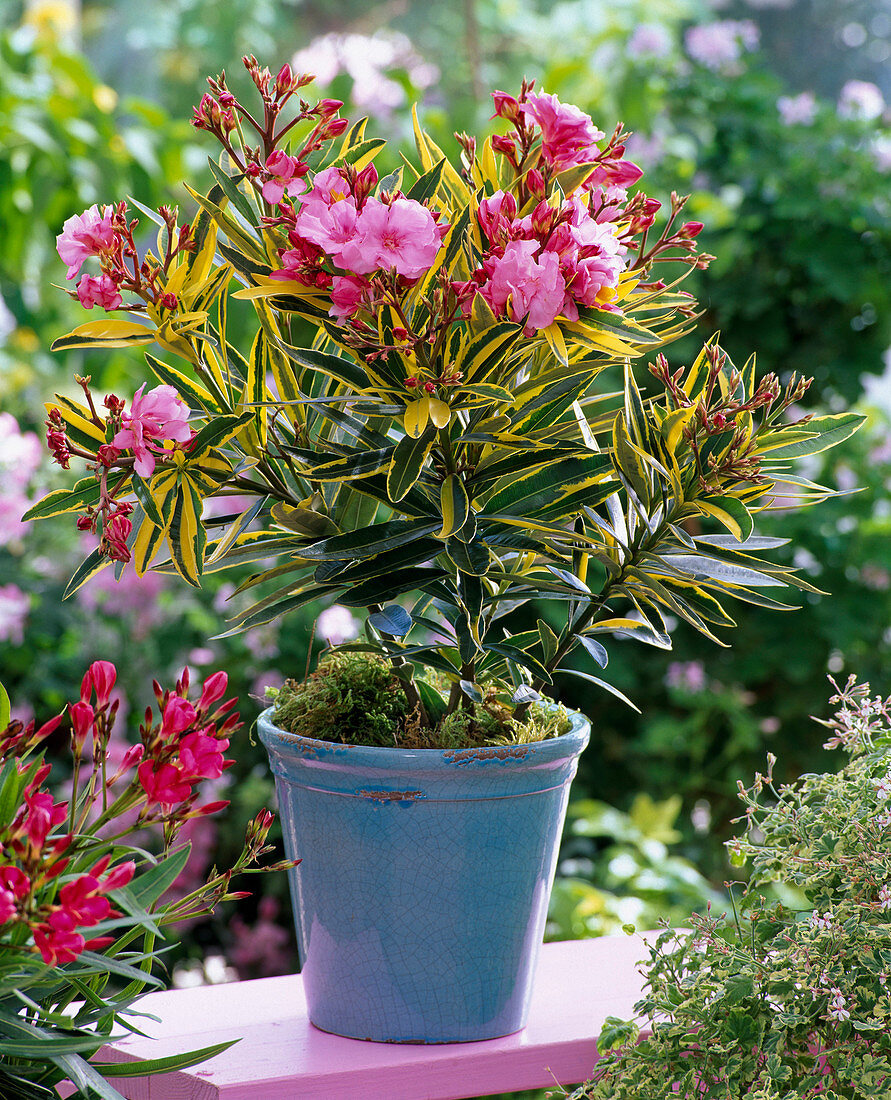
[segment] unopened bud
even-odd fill
[[[289,64],[285,63],[280,69],[275,82],[275,91],[278,96],[282,96],[292,90],[293,82],[293,74]]]
[[[520,106],[516,98],[503,92],[495,90],[492,94],[492,96],[495,113],[492,117],[501,117],[516,124],[520,118]]]

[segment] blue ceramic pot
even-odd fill
[[[272,724],[269,709],[258,718],[259,734],[271,758],[288,857],[303,860],[290,874],[291,893],[310,1020],[321,1029],[349,1037],[398,1042],[437,1043],[487,1039],[515,1032],[525,1025],[535,966],[540,948],[571,780],[590,731],[584,716],[571,714],[571,731],[557,738],[525,745],[451,751],[345,746],[289,734]]]

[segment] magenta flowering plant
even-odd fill
[[[187,672],[170,691],[154,684],[158,713],[148,708],[139,729],[140,740],[121,756],[108,751],[119,703],[112,695],[117,670],[111,662],[95,661],[84,674],[80,698],[40,727],[10,720],[8,703],[0,709],[0,954],[0,1093],[11,1100],[36,1100],[66,1078],[84,1095],[121,1100],[105,1077],[126,1074],[128,1069],[88,1063],[113,1031],[132,1028],[132,1007],[142,990],[164,986],[154,963],[162,957],[166,926],[211,911],[218,903],[246,896],[229,888],[232,876],[259,868],[273,816],[264,809],[248,826],[243,850],[231,869],[212,873],[207,882],[174,902],[163,898],[184,869],[190,847],[177,839],[186,820],[222,811],[226,801],[201,802],[201,784],[219,778],[230,762],[224,758],[231,734],[240,725],[223,671],[207,677],[197,699],[190,695]],[[52,765],[45,760],[45,746],[68,732],[71,778],[69,797],[60,800],[50,784]],[[129,1074],[164,1071],[201,1061],[226,1045],[129,1066]],[[146,848],[152,825],[162,836],[161,850],[153,855]]]
[[[88,476],[33,506],[31,518],[73,512],[99,542],[71,581],[71,591],[101,568],[169,568],[196,586],[207,572],[256,563],[240,590],[255,597],[232,628],[249,630],[318,598],[367,611],[365,647],[389,659],[420,725],[432,730],[453,712],[492,697],[521,718],[578,646],[602,669],[609,635],[670,647],[667,621],[682,620],[710,637],[733,624],[719,597],[785,607],[762,589],[810,585],[760,553],[778,544],[754,533],[754,516],[770,503],[779,480],[805,504],[829,493],[793,472],[793,461],[845,439],[860,423],[852,414],[792,419],[807,380],[757,376],[754,359],[737,369],[712,339],[691,365],[671,367],[661,349],[693,326],[697,304],[678,287],[689,271],[710,261],[695,248],[702,223],[680,221],[684,200],[676,196],[659,230],[659,204],[638,188],[642,171],[626,158],[621,124],[608,137],[584,112],[525,82],[516,96],[494,92],[495,132],[482,140],[456,134],[460,156],[454,165],[415,121],[418,162],[379,173],[385,143],[340,117],[338,102],[301,97],[313,78],[284,68],[275,76],[247,57],[260,108],[240,102],[220,75],[195,110],[194,124],[223,146],[209,193],[192,192],[198,215],[182,226],[173,210],[140,211],[158,224],[157,246],[141,255],[127,203],[97,207],[66,222],[57,245],[82,303],[107,312],[57,340],[55,348],[147,347],[146,360],[157,385],[128,402],[111,393],[99,404],[82,378],[83,401],[60,396],[48,406],[48,441],[58,462],[84,461]],[[234,308],[253,309],[256,335],[250,348],[234,346],[227,320]],[[507,614],[532,601],[548,601],[555,611],[519,630]],[[202,519],[205,499],[222,495],[244,503],[224,516]],[[445,700],[414,675],[431,666],[451,684]]]

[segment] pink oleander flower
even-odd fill
[[[79,281],[76,288],[77,297],[84,308],[91,309],[97,304],[103,307],[106,311],[118,308],[122,305],[123,300],[115,283],[109,275],[103,273],[99,276],[83,275]]]
[[[132,522],[122,511],[110,516],[103,529],[103,539],[104,551],[111,560],[125,562],[129,562],[131,555],[127,542],[132,532]]]
[[[328,207],[345,199],[353,199],[350,183],[338,167],[330,167],[319,172],[313,177],[310,189],[296,198],[302,213],[308,210],[317,214],[320,207]]]
[[[65,820],[68,810],[68,803],[55,803],[50,793],[31,789],[24,793],[24,803],[13,822],[12,831],[25,836],[33,851],[41,850],[51,829]]]
[[[23,870],[14,866],[0,867],[0,924],[7,922],[15,916],[17,911],[17,902],[28,894],[30,890],[30,880]]]
[[[178,767],[170,763],[165,763],[156,768],[154,760],[145,760],[138,765],[137,774],[140,783],[145,791],[148,804],[174,805],[187,800],[192,792],[192,785],[183,775]]]
[[[529,96],[522,106],[523,113],[540,127],[542,136],[542,148],[545,156],[559,171],[595,158],[598,153],[596,143],[606,135],[594,125],[591,118],[576,106],[561,103],[555,94],[540,93]]]
[[[32,502],[28,497],[29,483],[43,462],[43,449],[40,439],[32,432],[23,432],[14,416],[6,412],[0,412],[0,546],[6,545],[22,536],[30,528],[30,523],[23,522],[21,518]]]
[[[194,706],[187,700],[177,695],[173,695],[168,700],[163,713],[160,735],[165,739],[180,733],[195,721],[196,713]]]
[[[398,275],[415,280],[430,268],[441,246],[441,236],[436,222],[428,209],[415,200],[400,198],[387,205],[373,198],[368,198],[356,222],[356,236],[341,249],[342,264],[356,274],[367,274],[376,270],[396,270]]]
[[[67,279],[73,279],[78,273],[82,265],[87,258],[100,255],[113,247],[114,235],[112,224],[111,207],[103,207],[101,214],[98,205],[94,205],[80,215],[74,215],[63,223],[62,233],[57,236],[57,251],[61,259],[68,266]]]
[[[74,961],[83,951],[86,945],[85,938],[75,931],[76,924],[71,915],[62,908],[50,915],[47,921],[34,928],[34,941],[45,963],[51,967]]]
[[[331,292],[331,306],[329,310],[329,315],[341,323],[353,316],[361,307],[367,295],[369,287],[365,279],[357,276],[335,276],[332,281]]]
[[[97,705],[101,708],[108,704],[117,676],[117,672],[113,663],[107,661],[97,660],[92,663],[87,670],[82,680],[81,689],[81,702],[88,702],[94,688],[96,692]]]
[[[203,729],[186,735],[181,741],[179,747],[179,767],[181,774],[192,783],[202,779],[212,779],[219,778],[224,770],[223,752],[229,747],[229,742],[226,738],[219,739],[208,734]]]
[[[807,91],[795,96],[780,96],[777,101],[777,108],[782,122],[787,126],[796,125],[809,125],[813,122],[816,115],[817,106],[815,97],[812,92]]]
[[[266,159],[265,168],[270,177],[263,185],[262,190],[263,199],[273,205],[280,203],[284,195],[294,196],[303,189],[302,177],[306,174],[307,166],[297,158],[291,157],[281,150],[276,150]]]
[[[131,450],[136,459],[135,472],[143,478],[151,477],[157,460],[150,447],[157,447],[162,441],[187,442],[191,437],[191,431],[188,425],[189,410],[171,385],[161,385],[146,393],[144,383],[136,392],[132,401],[130,413],[123,413],[123,427],[115,436],[113,442],[114,447]]]
[[[490,272],[490,280],[480,291],[496,315],[508,314],[513,321],[525,321],[525,330],[528,336],[550,325],[561,310],[566,292],[566,284],[560,270],[560,262],[557,253],[547,251],[539,252],[541,246],[537,240],[514,240],[507,245],[501,258],[493,258],[487,262]]]
[[[327,205],[321,202],[308,204],[300,210],[296,223],[296,231],[304,239],[319,248],[333,259],[336,264],[343,267],[351,266],[344,257],[344,248],[356,239],[358,215],[354,200],[349,197]]]
[[[74,741],[80,751],[88,738],[95,731],[95,714],[91,705],[87,702],[79,701],[68,706]]]
[[[486,234],[490,241],[494,241],[499,233],[509,230],[517,214],[517,203],[514,196],[499,189],[490,198],[485,198],[480,201],[477,217],[481,227]]]
[[[218,671],[210,676],[204,681],[197,709],[201,711],[206,711],[224,695],[228,685],[228,677],[226,672]]]

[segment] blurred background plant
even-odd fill
[[[760,370],[815,375],[809,401],[830,411],[855,399],[871,414],[869,426],[814,466],[813,479],[856,492],[828,502],[815,514],[762,515],[758,533],[790,537],[806,577],[832,596],[807,597],[801,610],[784,616],[748,608],[727,652],[679,628],[672,653],[614,646],[609,679],[638,703],[640,716],[572,680],[560,685],[563,701],[590,714],[598,736],[582,763],[550,923],[554,938],[607,933],[628,922],[647,928],[662,914],[682,922],[729,875],[721,842],[729,835],[737,778],[748,776],[770,748],[791,777],[814,768],[820,741],[808,718],[824,697],[825,674],[851,671],[878,684],[891,655],[891,384],[887,371],[891,329],[891,68],[891,0],[613,0],[466,0],[462,5],[432,5],[415,0],[331,4],[302,0],[7,0],[0,11],[0,491],[0,673],[22,715],[53,712],[77,688],[79,669],[95,657],[119,657],[122,706],[136,706],[135,687],[145,675],[225,667],[249,723],[264,685],[304,670],[311,653],[362,627],[345,608],[309,608],[247,636],[215,640],[233,603],[228,585],[192,592],[158,574],[112,587],[104,572],[68,602],[60,598],[80,552],[77,533],[53,523],[36,532],[17,520],[30,502],[64,477],[45,460],[42,402],[78,372],[94,374],[94,385],[127,394],[143,379],[139,356],[49,356],[49,342],[83,317],[66,296],[53,242],[67,216],[118,195],[131,194],[144,203],[188,202],[177,187],[185,173],[194,179],[209,150],[186,123],[207,75],[225,69],[238,90],[244,51],[319,73],[322,92],[346,101],[349,115],[370,114],[379,133],[408,145],[410,102],[421,100],[426,125],[450,152],[454,130],[482,129],[491,112],[486,89],[516,87],[522,75],[591,113],[605,131],[621,119],[635,132],[628,154],[646,169],[650,192],[667,201],[669,183],[693,194],[686,212],[706,224],[699,242],[719,259],[691,285],[705,309],[699,338],[720,329],[722,342],[739,361],[757,347]],[[271,876],[268,897],[250,902],[228,926],[196,925],[183,940],[184,981],[285,971],[292,966],[284,876]],[[271,796],[262,752],[243,736],[226,795],[234,801],[233,820]],[[192,842],[207,862],[224,862],[241,841],[209,828]]]

